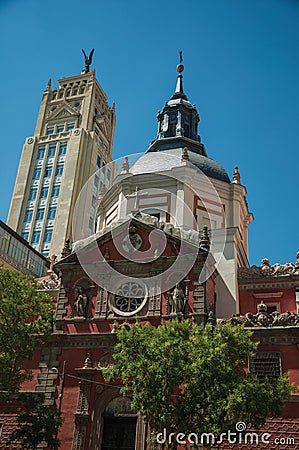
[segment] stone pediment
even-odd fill
[[[184,242],[187,247],[198,248],[198,254],[207,255],[210,243],[206,227],[200,232],[193,230],[183,230],[177,227],[174,227],[171,223],[159,222],[156,217],[136,211],[132,215],[125,220],[116,221],[96,234],[73,243],[71,253],[60,261],[58,265],[64,263],[74,263],[77,259],[76,253],[82,254],[92,252],[97,248],[102,248],[103,259],[108,260],[122,260],[133,255],[140,255],[140,262],[146,262],[163,255],[168,245],[167,257],[175,256],[178,254],[181,243]],[[138,258],[133,260],[138,263]],[[154,235],[150,234],[155,231]]]
[[[60,104],[57,107],[54,111],[49,113],[48,115],[48,119],[53,120],[66,117],[78,116],[79,114],[77,110],[65,101]]]

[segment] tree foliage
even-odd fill
[[[23,369],[24,360],[32,357],[33,350],[40,341],[41,337],[45,335],[51,331],[53,316],[53,303],[50,297],[44,293],[37,291],[37,287],[34,278],[22,275],[18,272],[0,268],[0,389],[6,398],[12,394],[18,392],[21,384],[25,381],[31,378],[31,371]]]
[[[43,442],[47,443],[47,448],[51,450],[58,450],[60,442],[57,437],[59,428],[61,425],[63,420],[59,411],[53,408],[48,407],[44,405],[44,395],[33,393],[19,393],[18,398],[21,404],[18,419],[18,427],[10,436],[8,444],[12,444],[16,442],[20,443],[23,450],[36,450],[39,444]]]
[[[154,433],[160,432],[166,428],[168,434],[173,433],[195,434],[210,433],[218,435],[229,430],[235,430],[235,425],[239,420],[258,428],[264,423],[267,417],[281,416],[283,408],[283,401],[289,397],[292,387],[285,376],[275,380],[267,379],[259,379],[251,373],[246,373],[244,369],[249,358],[256,353],[257,344],[252,341],[252,333],[242,327],[233,327],[229,325],[201,328],[186,320],[180,321],[174,320],[170,322],[164,322],[158,327],[136,323],[128,330],[124,327],[120,327],[117,335],[118,339],[114,355],[116,363],[114,367],[105,371],[106,381],[119,380],[123,383],[121,393],[132,398],[131,406],[148,421]]]

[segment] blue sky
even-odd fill
[[[116,102],[117,124],[113,157],[144,151],[155,137],[157,128],[156,114],[173,92],[176,80],[175,67],[178,61],[178,49],[184,51],[184,88],[190,100],[196,104],[201,118],[199,133],[210,157],[220,162],[231,176],[235,165],[239,166],[243,184],[247,187],[249,208],[256,218],[250,226],[250,264],[259,264],[262,257],[268,257],[272,263],[294,261],[299,247],[298,236],[299,210],[298,206],[299,94],[299,0],[153,0],[149,2],[133,0],[88,1],[70,0],[45,2],[38,0],[0,0],[0,46],[2,65],[0,73],[1,109],[0,219],[6,219],[22,146],[26,137],[33,134],[41,96],[49,78],[57,85],[57,79],[80,73],[83,66],[82,47],[87,51],[95,47],[93,67],[110,103]]]

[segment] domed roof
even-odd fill
[[[200,118],[196,108],[188,99],[183,89],[182,74],[184,67],[182,64],[182,54],[180,51],[180,63],[177,67],[178,74],[176,88],[174,93],[168,102],[166,102],[162,110],[158,112],[158,133],[156,138],[150,145],[146,153],[137,160],[130,170],[131,174],[137,174],[158,172],[170,170],[175,167],[180,167],[183,149],[187,147],[190,162],[202,171],[206,176],[226,182],[230,183],[229,176],[223,167],[216,161],[208,157],[204,146],[198,133],[198,125]]]
[[[147,173],[160,172],[170,170],[173,168],[181,166],[181,159],[183,148],[176,148],[167,150],[152,152],[148,152],[141,156],[130,169],[130,173],[134,175]],[[212,159],[192,151],[188,151],[190,162],[200,169],[206,176],[226,182],[231,183],[228,175],[224,168],[216,161]]]

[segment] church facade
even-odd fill
[[[112,164],[113,181],[97,194],[90,226],[79,226],[77,236],[62,234],[67,241],[61,258],[47,277],[40,280],[40,287],[57,299],[54,330],[46,345],[35,352],[34,359],[27,364],[33,371],[34,379],[23,386],[26,391],[44,392],[47,405],[59,408],[65,420],[59,434],[62,450],[144,450],[149,429],[143,419],[131,410],[129,399],[120,397],[118,384],[104,382],[103,372],[113,364],[113,351],[118,327],[130,327],[137,314],[141,321],[156,325],[176,317],[192,319],[197,324],[229,322],[236,326],[242,325],[253,330],[254,336],[260,343],[257,355],[248,365],[258,376],[276,376],[288,371],[292,382],[299,385],[299,320],[298,316],[299,266],[299,255],[294,263],[272,265],[265,259],[260,266],[250,267],[248,261],[248,227],[253,218],[246,201],[246,188],[242,185],[239,171],[236,166],[231,179],[223,167],[209,157],[198,133],[199,114],[184,92],[182,77],[184,66],[180,63],[177,67],[177,84],[173,95],[158,114],[158,134],[144,154],[136,160],[129,155],[118,164]],[[299,446],[299,396],[295,393],[286,405],[284,418],[270,420],[265,429],[273,434],[273,439],[284,438],[277,447],[258,447],[288,449],[293,437]],[[87,196],[76,196],[76,217],[85,216]],[[89,179],[85,192],[92,192],[98,175],[96,169]],[[95,84],[94,75],[86,73],[78,77],[90,77]],[[227,442],[219,448],[233,448]],[[72,152],[65,155],[72,160]]]

